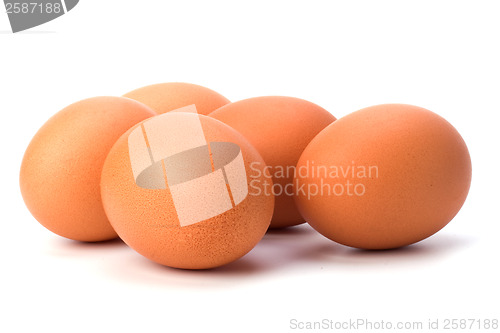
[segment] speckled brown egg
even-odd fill
[[[127,132],[116,143],[105,161],[101,181],[101,189],[104,206],[111,223],[119,235],[128,245],[147,258],[166,266],[188,269],[203,269],[217,267],[236,260],[251,250],[264,235],[269,225],[274,206],[274,196],[265,194],[262,190],[266,183],[272,183],[263,160],[256,149],[238,132],[219,121],[196,113],[170,112],[144,121]],[[261,170],[259,177],[251,177],[250,167]]]
[[[220,94],[208,88],[194,84],[179,82],[170,82],[166,83],[155,84],[136,89],[124,95],[124,96],[138,101],[150,107],[159,114],[161,114],[183,107],[195,104],[198,113],[206,115],[218,108],[231,102]]]
[[[29,144],[22,162],[20,174],[20,186],[23,198],[32,215],[45,227],[55,233],[64,237],[81,241],[100,241],[116,238],[117,234],[110,225],[103,208],[100,195],[100,177],[105,158],[116,140],[133,125],[156,114],[150,109],[138,102],[123,97],[95,97],[72,104],[49,119],[40,129]]]
[[[334,116],[320,106],[299,98],[276,96],[267,96],[248,99],[225,105],[209,115],[231,126],[244,135],[258,150],[266,162],[273,178],[274,187],[265,189],[276,196],[275,209],[270,228],[281,228],[301,224],[304,220],[298,211],[293,198],[297,194],[293,184],[294,170],[295,166],[301,154],[310,141],[324,128],[336,120]]]
[[[314,138],[303,153],[297,165],[296,185],[301,189],[296,199],[299,209],[310,225],[326,237],[345,245],[366,249],[390,249],[412,244],[433,235],[453,219],[465,201],[471,183],[471,161],[465,142],[453,126],[437,114],[416,106],[397,104],[389,104],[369,107],[345,116],[329,126]]]

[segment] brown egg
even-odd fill
[[[310,141],[323,129],[337,119],[333,115],[317,105],[301,99],[290,97],[267,96],[247,99],[226,105],[209,115],[231,126],[244,135],[258,150],[269,167],[270,172],[273,177],[274,187],[268,191],[276,195],[275,209],[270,228],[281,228],[295,225],[305,222],[296,207],[293,197],[295,192],[293,185],[294,168],[301,154]]]
[[[462,138],[453,126],[440,116],[420,107],[398,104],[390,104],[369,107],[353,113],[336,121],[316,136],[304,151],[298,163],[296,179],[299,194],[296,198],[299,209],[310,225],[326,237],[345,245],[366,249],[390,249],[412,244],[433,235],[447,224],[457,213],[465,201],[471,181],[471,162],[467,148]]]
[[[199,85],[177,82],[150,85],[134,90],[123,96],[139,101],[155,110],[159,115],[182,107],[194,104],[198,113],[206,115],[218,108],[231,102],[227,98],[212,90]]]
[[[102,206],[99,183],[102,167],[107,154],[117,139],[133,125],[156,114],[150,109],[138,102],[123,97],[95,97],[72,104],[49,119],[34,136],[25,153],[20,172],[20,186],[23,198],[32,215],[45,227],[58,235],[75,240],[92,242],[116,238],[118,236],[109,223]]]
[[[104,206],[111,223],[121,238],[131,247],[144,256],[158,263],[172,267],[190,269],[203,269],[217,267],[236,260],[252,249],[263,236],[268,228],[274,207],[274,197],[263,192],[266,183],[272,183],[263,160],[255,148],[240,134],[228,126],[209,117],[192,113],[170,112],[144,121],[127,132],[117,141],[107,158],[102,172],[101,189]],[[261,171],[258,177],[250,174],[251,167]]]

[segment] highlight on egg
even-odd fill
[[[328,238],[345,245],[365,249],[390,249],[412,244],[433,235],[451,221],[461,208],[467,196],[471,181],[471,161],[466,144],[455,128],[443,118],[432,112],[416,106],[400,104],[386,104],[365,108],[341,118],[321,131],[309,144],[298,161],[295,181],[303,190],[295,198],[299,210],[312,227]]]

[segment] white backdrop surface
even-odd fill
[[[0,97],[2,157],[0,248],[2,267],[0,275],[0,332],[294,332],[309,322],[366,320],[376,323],[423,322],[422,332],[454,331],[443,329],[446,319],[500,320],[499,226],[500,60],[499,1],[155,1],[82,0],[71,12],[55,20],[22,33],[11,34],[6,13],[0,11]],[[185,271],[158,266],[137,254],[120,241],[86,244],[66,240],[47,231],[30,214],[22,200],[18,186],[19,169],[24,150],[39,127],[54,113],[77,100],[100,95],[119,95],[148,84],[172,81],[192,82],[214,89],[233,101],[261,95],[288,95],[310,100],[340,117],[364,107],[382,103],[407,103],[425,107],[445,117],[459,130],[469,147],[473,166],[472,187],[464,207],[452,222],[433,237],[398,251],[368,252],[343,247],[324,238],[307,225],[268,233],[255,249],[240,260],[221,268],[208,271]],[[439,320],[440,330],[428,330],[429,321]],[[496,330],[476,327],[457,331],[488,332]],[[337,331],[364,331],[351,328]],[[324,328],[317,331],[336,331]]]

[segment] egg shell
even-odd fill
[[[110,225],[103,209],[100,194],[100,177],[103,164],[107,154],[117,139],[132,126],[145,119],[155,115],[154,111],[140,103],[123,97],[96,97],[80,101],[67,107],[49,119],[38,131],[28,146],[23,159],[20,172],[20,187],[23,198],[32,215],[45,227],[58,235],[75,240],[93,242],[116,238],[117,234]]]
[[[236,260],[251,250],[264,235],[269,226],[274,206],[274,197],[256,189],[261,189],[265,182],[273,184],[263,160],[257,151],[242,135],[223,123],[205,116],[188,113],[177,113],[177,127],[182,127],[184,123],[192,122],[193,117],[199,117],[207,142],[229,142],[237,144],[241,149],[246,175],[244,186],[249,186],[253,183],[245,199],[232,208],[213,217],[182,226],[172,192],[172,185],[169,178],[167,188],[159,189],[141,187],[134,180],[135,157],[131,158],[130,149],[136,154],[135,148],[130,148],[129,142],[131,135],[143,126],[153,155],[165,146],[154,143],[148,125],[152,127],[160,121],[160,117],[172,116],[173,112],[152,118],[148,123],[144,122],[137,125],[122,136],[111,149],[104,166],[101,181],[101,189],[104,206],[111,223],[119,235],[130,247],[151,260],[170,267],[189,269],[205,269],[220,266]],[[207,191],[214,191],[209,198],[219,200],[217,191],[210,187],[197,187],[187,192],[189,199],[180,202],[190,210],[203,209]],[[185,174],[196,174],[196,165],[187,163],[178,163],[176,171]],[[260,169],[260,174],[250,177],[252,162],[254,167]],[[146,185],[156,187],[155,182],[147,179]],[[179,145],[185,145],[186,138],[180,138]],[[191,130],[187,135],[195,135]],[[200,180],[193,177],[192,182]],[[178,149],[177,144],[171,149]]]
[[[387,104],[369,107],[345,116],[329,126],[316,136],[304,151],[298,163],[296,179],[297,186],[304,189],[296,199],[299,209],[310,225],[326,237],[345,245],[366,249],[390,249],[412,244],[433,235],[453,219],[465,201],[471,183],[471,161],[465,142],[455,128],[443,118],[432,112],[419,107],[401,104]],[[328,172],[320,171],[319,166],[327,168]],[[339,171],[340,175],[336,177],[335,168]]]
[[[260,153],[269,167],[275,186],[271,191],[276,195],[275,209],[270,228],[281,228],[301,224],[304,220],[298,211],[293,198],[295,191],[293,187],[293,171],[301,154],[310,141],[323,129],[336,120],[334,116],[320,106],[299,98],[279,96],[266,96],[247,99],[228,104],[208,115],[229,125],[244,135]]]
[[[138,101],[150,107],[159,114],[161,114],[186,106],[194,104],[199,114],[206,115],[218,108],[231,102],[228,99],[216,92],[208,88],[194,84],[178,82],[170,82],[150,85],[140,88],[127,93],[124,96]]]

